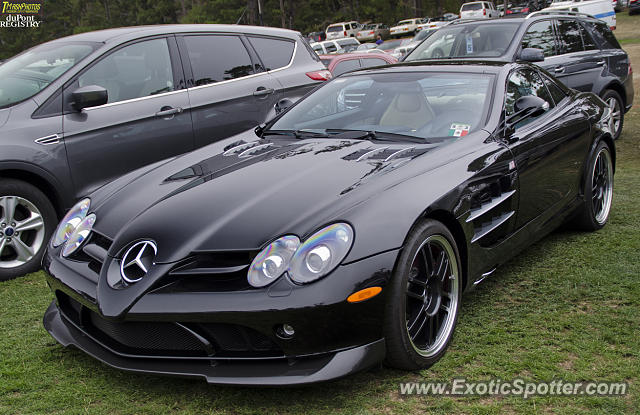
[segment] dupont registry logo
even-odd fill
[[[0,22],[0,28],[36,28],[41,26],[42,22],[39,14],[41,10],[41,4],[36,2],[18,2],[2,1],[2,16]]]

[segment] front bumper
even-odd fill
[[[63,346],[74,346],[102,362],[112,367],[132,372],[175,376],[204,378],[207,382],[215,384],[280,386],[285,385],[299,385],[331,380],[368,368],[382,361],[385,354],[384,339],[355,348],[296,359],[274,359],[257,363],[253,361],[233,362],[223,360],[173,359],[143,359],[119,355],[97,342],[64,317],[53,301],[45,313],[43,321],[45,329]]]

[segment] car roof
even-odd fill
[[[374,52],[369,53],[351,52],[352,53],[338,54],[322,54],[318,56],[322,59],[334,61],[341,60],[347,60],[359,58],[379,58],[384,60],[388,59],[390,55],[388,55],[383,52],[374,53]]]
[[[401,62],[384,67],[369,69],[362,69],[351,73],[361,73],[367,71],[367,73],[402,72],[442,72],[443,70],[449,72],[471,72],[475,73],[480,72],[496,74],[507,68],[520,65],[528,65],[521,63],[516,63],[505,61],[486,61],[459,59],[439,60],[414,61],[410,62]]]
[[[113,42],[119,42],[142,37],[174,33],[207,32],[246,33],[277,36],[295,39],[300,33],[287,29],[256,26],[242,25],[202,24],[177,24],[175,25],[160,25],[138,26],[107,29],[83,33],[69,36],[52,41],[52,42],[69,41],[82,41],[108,43]]]

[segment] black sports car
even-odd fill
[[[397,65],[353,72],[330,81],[265,125],[180,157],[128,174],[100,189],[74,207],[62,221],[43,261],[55,298],[43,318],[46,329],[64,346],[75,346],[111,366],[137,372],[203,377],[210,383],[283,385],[309,383],[336,378],[386,361],[391,366],[410,370],[428,367],[442,357],[454,331],[462,293],[479,283],[509,258],[569,219],[586,230],[596,230],[605,225],[611,208],[615,154],[609,109],[596,95],[569,90],[535,65],[513,63],[441,61]]]

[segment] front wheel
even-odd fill
[[[588,165],[585,177],[584,192],[585,200],[574,222],[578,228],[589,231],[595,231],[601,229],[606,224],[611,210],[613,194],[613,165],[611,153],[608,145],[600,141]]]
[[[384,330],[387,348],[386,362],[390,366],[401,369],[412,370],[423,369],[431,366],[443,356],[451,340],[457,320],[461,300],[462,286],[459,253],[453,236],[443,224],[434,220],[426,220],[412,230],[400,255],[390,285],[390,292],[386,309]]]
[[[56,224],[56,213],[49,199],[38,189],[32,185],[22,181],[3,178],[0,182],[0,282],[38,270],[48,240]]]

